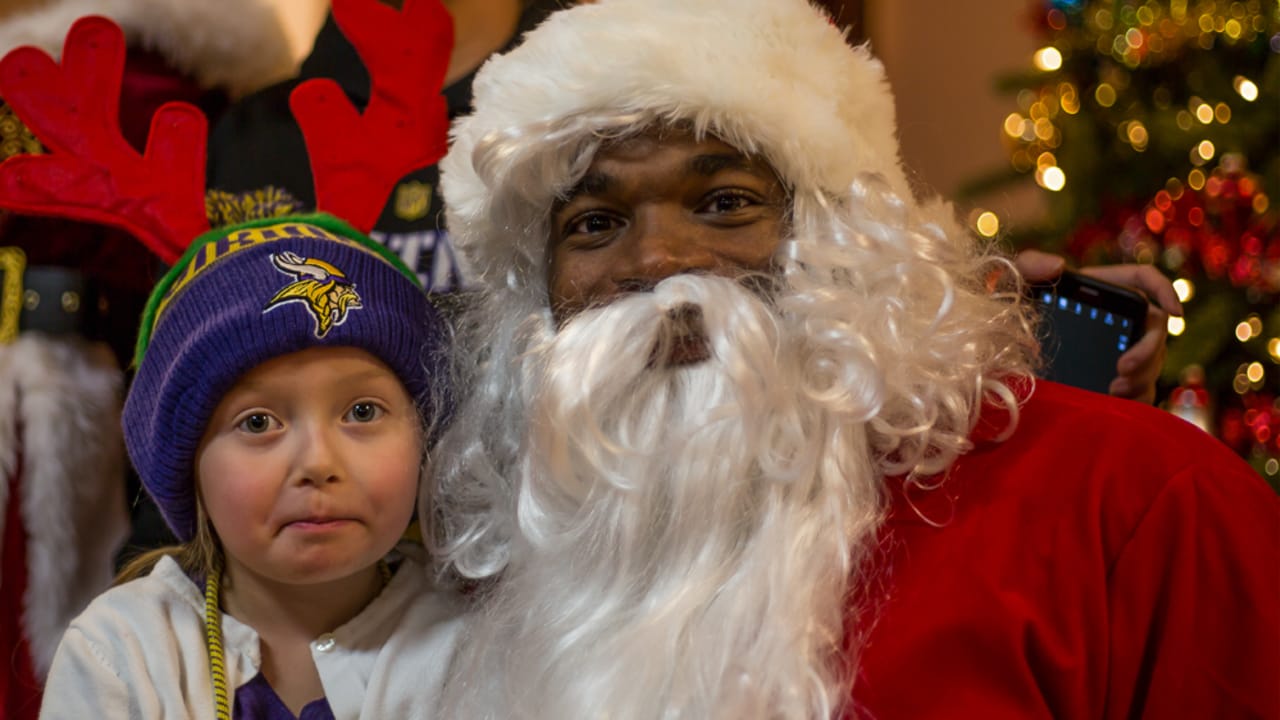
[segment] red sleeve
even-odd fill
[[[1242,478],[1233,463],[1222,476],[1197,465],[1180,472],[1155,499],[1109,569],[1108,598],[1111,631],[1107,718],[1280,718],[1280,500],[1256,475]]]
[[[863,639],[848,717],[884,720],[962,717],[1077,720],[1175,718],[1280,718],[1280,497],[1240,458],[1193,426],[1154,408],[1042,382],[1026,405],[1016,433],[1003,443],[984,443],[957,462],[939,488],[910,495],[891,483],[892,499],[866,611],[850,618]]]

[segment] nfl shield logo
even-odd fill
[[[427,184],[417,180],[400,183],[397,187],[395,195],[394,208],[395,215],[402,220],[409,221],[417,220],[425,216],[429,209],[432,187]]]

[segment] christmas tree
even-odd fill
[[[1033,23],[1044,39],[1031,70],[1001,80],[1001,88],[1016,95],[1017,108],[1003,122],[1011,166],[967,186],[961,197],[977,197],[1012,182],[1035,182],[1044,192],[1047,211],[1038,225],[1010,228],[1006,236],[1017,247],[1035,247],[1061,253],[1081,265],[1120,262],[1154,263],[1173,279],[1186,309],[1185,319],[1171,318],[1167,358],[1160,383],[1161,405],[1199,423],[1248,459],[1275,486],[1280,480],[1280,198],[1280,3],[1276,0],[1039,0],[1032,8]],[[992,234],[989,216],[975,229]]]

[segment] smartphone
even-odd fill
[[[1040,315],[1037,332],[1041,345],[1044,362],[1041,374],[1046,379],[1105,394],[1117,373],[1117,361],[1139,338],[1144,330],[1148,306],[1146,298],[1138,291],[1068,270],[1052,281],[1029,284],[1029,291]]]

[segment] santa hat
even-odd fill
[[[52,0],[6,18],[0,25],[0,57],[19,46],[35,46],[57,58],[69,29],[78,18],[94,15],[110,18],[123,29],[130,48],[154,53],[164,58],[175,72],[191,77],[203,88],[223,88],[235,97],[289,76],[295,69],[287,37],[272,5],[261,0],[218,0],[212,3],[187,0]]]
[[[540,232],[556,193],[566,191],[567,177],[533,187],[511,179],[546,153],[550,142],[528,142],[479,169],[472,161],[476,148],[495,136],[545,133],[588,118],[579,132],[590,132],[591,115],[635,113],[660,120],[689,122],[746,152],[760,153],[796,190],[843,194],[859,173],[880,173],[899,193],[910,194],[896,139],[893,101],[882,66],[865,47],[852,47],[823,11],[801,0],[603,0],[555,13],[511,52],[488,60],[474,80],[474,113],[454,123],[452,149],[441,164],[441,186],[446,201],[448,226],[473,276],[492,286],[543,273],[546,237]],[[520,208],[524,216],[498,216],[494,207]]]

